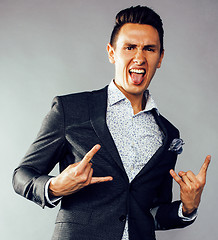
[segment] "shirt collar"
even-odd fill
[[[127,99],[125,95],[117,88],[114,82],[114,80],[112,80],[109,85],[108,88],[108,102],[109,106],[110,106],[114,105],[123,100]],[[144,92],[145,97],[147,100],[146,105],[144,110],[140,112],[144,112],[151,111],[152,109],[156,109],[155,110],[159,116],[159,111],[156,104],[153,99],[148,89]]]

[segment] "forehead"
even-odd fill
[[[150,25],[144,24],[127,23],[123,25],[120,30],[117,39],[117,45],[120,44],[130,43],[135,44],[145,44],[143,45],[151,44],[160,45],[160,41],[159,36],[157,29]]]

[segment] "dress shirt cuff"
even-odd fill
[[[183,204],[181,203],[179,207],[178,214],[179,217],[182,218],[183,221],[193,221],[197,216],[197,209],[191,213],[188,217],[184,216],[182,210]]]
[[[48,195],[49,189],[49,185],[52,179],[51,177],[47,182],[45,186],[45,196],[46,200],[51,206],[55,207],[62,198],[63,197],[59,197],[51,196],[49,198],[49,193]]]

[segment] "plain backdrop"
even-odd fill
[[[179,157],[176,170],[191,170],[197,174],[207,154],[212,154],[212,160],[208,173],[207,184],[203,194],[198,217],[195,223],[186,229],[157,232],[157,239],[164,240],[174,239],[181,240],[216,240],[218,235],[217,225],[218,195],[217,189],[218,183],[217,173],[218,165],[217,161],[218,149],[217,143],[218,103],[218,81],[217,77],[218,71],[217,51],[218,33],[217,29],[218,15],[218,0],[151,0],[145,1],[111,0],[0,0],[0,149],[0,159],[1,163],[0,178],[0,238],[5,240],[44,239],[50,239],[54,228],[54,224],[58,208],[52,209],[44,209],[14,193],[11,182],[13,171],[18,165],[31,143],[35,138],[44,117],[49,110],[54,96],[88,90],[99,89],[109,83],[114,76],[114,66],[110,64],[107,58],[106,48],[114,23],[115,16],[118,11],[129,6],[141,4],[152,7],[163,18],[165,33],[165,55],[162,67],[158,71],[149,87],[161,113],[177,126],[181,132],[181,136],[185,142],[184,151]],[[174,198],[179,199],[179,190],[175,182],[174,187]]]

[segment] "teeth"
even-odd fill
[[[144,74],[145,72],[145,70],[143,69],[130,69],[130,72],[133,73]]]

